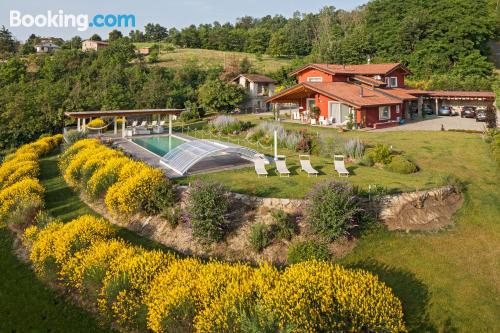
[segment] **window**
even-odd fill
[[[390,106],[380,106],[379,109],[379,120],[387,120],[391,118],[390,110]]]
[[[323,80],[323,78],[321,77],[308,77],[307,80],[309,82],[322,82]]]
[[[396,105],[396,113],[399,114],[400,112],[400,105]]]
[[[395,87],[399,86],[397,84],[397,77],[385,77],[385,82],[387,87]]]
[[[397,77],[390,77],[390,86],[392,87],[396,87],[398,86],[397,81]]]

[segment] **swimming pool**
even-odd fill
[[[179,138],[174,136],[170,137],[168,135],[164,136],[160,136],[139,138],[134,138],[130,140],[135,143],[159,156],[163,156],[176,147],[186,142],[185,140]]]

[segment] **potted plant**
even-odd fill
[[[313,106],[311,110],[312,114],[313,114],[315,119],[318,120],[319,118],[319,116],[321,112],[320,108],[317,106]]]

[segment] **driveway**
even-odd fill
[[[440,131],[443,124],[445,130],[453,129],[468,130],[476,130],[480,131],[484,130],[486,123],[484,122],[476,122],[475,119],[463,118],[459,116],[452,116],[454,117],[446,116],[431,116],[427,118],[420,120],[415,120],[399,126],[381,129],[373,130],[378,132],[393,131]]]

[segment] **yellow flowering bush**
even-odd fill
[[[160,251],[142,251],[137,254],[124,259],[108,271],[104,279],[102,288],[98,303],[101,312],[118,323],[123,326],[136,327],[146,327],[146,309],[143,303],[143,299],[151,286],[151,282],[158,273],[167,268],[170,262],[174,260],[174,256]]]
[[[103,119],[99,118],[94,118],[96,119],[92,119],[87,125],[88,127],[95,128],[100,128],[105,126],[106,124]]]
[[[1,190],[0,193],[0,220],[4,220],[7,214],[17,205],[21,202],[29,200],[36,202],[43,203],[43,198],[44,188],[37,179],[31,178],[24,178],[16,183]]]
[[[100,145],[99,139],[83,139],[77,141],[70,146],[60,155],[59,160],[59,166],[63,173],[66,169],[68,165],[76,154],[82,149]]]
[[[276,283],[275,287],[262,294],[259,304],[264,310],[279,319],[281,328],[288,323],[301,332],[336,331],[344,332],[377,331],[404,332],[405,327],[402,319],[403,315],[400,301],[393,295],[391,289],[379,281],[377,277],[365,271],[346,269],[340,266],[326,262],[309,261],[289,266],[280,276]]]
[[[20,161],[16,159],[12,159],[0,165],[0,189],[7,187],[25,178],[37,178],[39,175],[39,164],[37,160],[32,160]]]
[[[114,232],[109,224],[101,218],[97,218],[89,215],[85,215],[65,224],[55,223],[51,223],[52,228],[46,228],[40,231],[35,237],[31,250],[30,259],[33,263],[36,269],[43,273],[47,263],[54,264],[57,271],[77,252],[90,246],[96,242],[111,238],[114,234]]]
[[[98,294],[102,287],[102,282],[108,270],[130,257],[135,255],[137,251],[135,247],[131,246],[123,241],[118,239],[97,241],[88,248],[78,252],[62,265],[59,276],[66,286],[85,296],[88,300],[96,301]]]
[[[86,191],[88,195],[92,198],[97,198],[103,195],[108,189],[112,185],[118,180],[118,177],[122,167],[128,163],[131,163],[129,159],[125,157],[115,157],[106,160],[104,165],[96,170],[92,175],[88,181],[86,185]]]
[[[112,185],[108,190],[105,198],[105,202],[107,207],[111,213],[116,215],[123,214],[128,215],[136,213],[142,210],[148,213],[157,213],[160,205],[157,200],[164,200],[168,202],[173,201],[173,194],[170,183],[162,170],[150,167],[141,168],[135,172],[135,174],[127,178],[123,179],[122,174],[125,171],[129,171],[127,163],[123,168],[119,177],[119,181]]]

